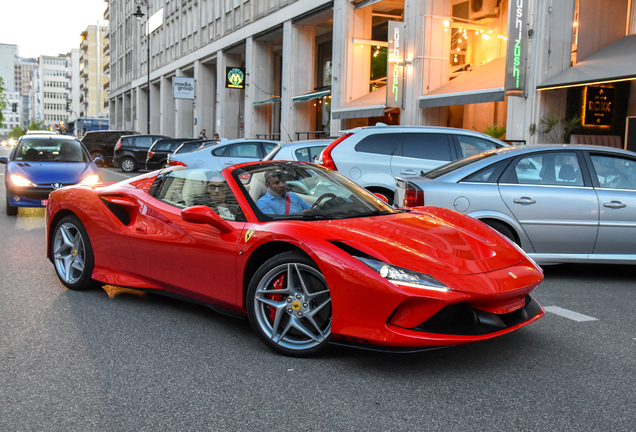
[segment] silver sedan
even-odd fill
[[[636,153],[607,147],[574,145],[535,145],[498,149],[455,161],[416,177],[397,179],[395,198],[396,206],[409,207],[426,205],[453,209],[479,219],[519,245],[534,259],[541,264],[574,262],[617,263],[636,263]]]

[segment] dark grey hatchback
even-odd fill
[[[135,172],[141,167],[145,167],[146,160],[148,151],[152,145],[156,140],[170,138],[167,136],[150,134],[152,135],[132,135],[122,136],[117,143],[114,150],[114,157],[112,162],[115,167],[120,167],[123,172]]]

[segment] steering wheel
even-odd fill
[[[336,195],[332,193],[325,193],[318,197],[318,198],[314,203],[311,208],[311,210],[313,210],[320,206],[321,202],[326,199],[332,199],[336,198]]]

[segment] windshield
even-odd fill
[[[244,193],[254,212],[261,221],[288,219],[312,220],[319,219],[339,219],[399,213],[368,192],[347,179],[329,170],[311,164],[289,163],[259,164],[233,170],[232,175],[237,183],[242,186]]]
[[[471,164],[492,156],[493,156],[499,153],[491,150],[471,156],[467,157],[448,163],[429,171],[422,174],[422,176],[427,178],[434,179],[460,168]]]
[[[85,151],[81,143],[77,140],[59,139],[52,138],[50,139],[22,139],[14,152],[14,156],[13,160],[17,161],[32,162],[62,162],[66,163],[71,162],[93,162],[89,154]]]

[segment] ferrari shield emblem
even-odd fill
[[[256,231],[253,229],[251,229],[247,231],[245,235],[245,243],[247,243],[250,239],[254,233]]]

